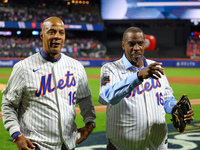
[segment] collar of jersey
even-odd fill
[[[122,57],[122,61],[126,69],[127,70],[132,67],[138,69],[136,70],[140,70],[148,66],[146,59],[144,56],[142,57],[143,63],[144,65],[139,69],[134,66],[130,63],[126,57],[125,52]]]
[[[44,59],[53,63],[58,61],[59,59],[60,61],[61,55],[58,55],[60,56],[56,59],[49,57],[42,49],[40,52],[41,55]]]

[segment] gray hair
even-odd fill
[[[123,34],[122,41],[126,42],[125,41],[125,38],[127,33],[130,32],[134,32],[134,33],[138,32],[142,32],[144,38],[145,38],[144,35],[143,31],[139,28],[137,27],[129,27],[128,30],[127,28]]]

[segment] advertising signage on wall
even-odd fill
[[[0,21],[0,28],[10,28],[27,29],[41,29],[42,25],[42,22],[10,22]],[[75,30],[92,31],[103,31],[104,28],[103,25],[91,24],[66,24],[64,25],[66,30]]]
[[[180,67],[191,68],[200,68],[200,60],[196,59],[180,59],[182,60],[176,59],[159,59],[155,61],[158,61],[163,63],[162,67],[177,67],[182,68]],[[100,67],[106,63],[109,62],[115,61],[117,59],[76,59],[85,67]],[[17,62],[21,60],[22,59],[6,59],[0,58],[0,67],[13,67]]]

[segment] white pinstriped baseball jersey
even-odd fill
[[[40,149],[45,150],[60,150],[63,142],[70,149],[74,148],[76,139],[77,127],[74,121],[76,116],[75,111],[75,103],[78,103],[81,110],[81,113],[84,117],[84,122],[86,123],[90,121],[93,122],[96,116],[95,117],[94,107],[91,98],[91,92],[88,83],[86,73],[80,62],[61,53],[61,56],[59,60],[53,63],[44,59],[40,53],[37,53],[19,62],[13,67],[13,71],[8,82],[7,86],[3,92],[2,112],[4,125],[11,135],[17,131],[21,132],[24,136],[32,141],[32,142],[37,144]],[[19,109],[18,113],[15,109]]]
[[[139,70],[131,65],[126,58],[124,54],[122,59],[112,62],[105,64],[101,69],[101,84],[99,100],[101,104],[107,105],[106,132],[106,136],[111,142],[118,150],[143,150],[151,148],[156,149],[167,149],[167,127],[165,119],[165,114],[164,103],[172,97],[173,92],[169,84],[165,75],[163,75],[159,80],[151,79],[153,78],[146,79],[142,82],[138,80],[137,73]],[[154,61],[143,58],[144,66],[143,68],[154,62]]]

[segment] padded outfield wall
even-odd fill
[[[162,61],[163,65],[161,66],[166,67],[177,67],[196,68],[200,68],[200,59],[182,59],[176,58],[178,59],[173,58],[169,59],[159,59],[155,58],[157,59],[151,59],[161,63]],[[111,62],[117,60],[117,58],[113,58],[115,59],[76,59],[78,60],[82,63],[84,67],[100,67],[104,64],[108,62]],[[0,58],[0,67],[12,67],[19,61],[23,59],[24,58]]]

